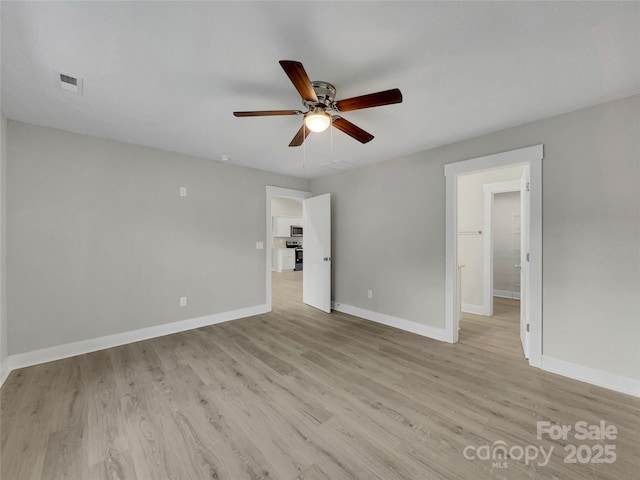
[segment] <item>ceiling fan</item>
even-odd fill
[[[307,108],[306,112],[295,110],[239,111],[232,113],[237,117],[268,116],[297,115],[304,115],[304,122],[290,143],[290,147],[301,146],[310,132],[321,132],[325,130],[331,125],[355,139],[364,144],[372,140],[374,136],[333,112],[338,113],[398,103],[402,103],[402,95],[399,89],[393,89],[356,97],[335,101],[336,89],[332,84],[322,81],[310,81],[302,64],[296,61],[280,60],[280,64],[302,98],[303,105]]]

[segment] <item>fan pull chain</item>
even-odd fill
[[[302,120],[303,136],[303,169],[307,168],[306,167],[306,128],[305,124],[304,115]]]
[[[333,164],[333,118],[334,117],[330,116],[330,126],[329,124],[330,132],[330,163]]]

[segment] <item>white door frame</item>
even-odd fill
[[[521,180],[517,180],[483,184],[483,190],[484,200],[483,204],[484,208],[484,216],[483,235],[484,233],[483,248],[484,265],[483,272],[483,293],[484,315],[493,316],[494,268],[493,260],[492,217],[492,207],[495,193],[520,192],[521,188]]]
[[[445,239],[446,247],[445,274],[445,333],[447,342],[454,343],[458,342],[457,288],[458,257],[457,253],[457,176],[511,166],[528,165],[530,169],[530,202],[531,206],[530,227],[530,288],[529,293],[530,303],[530,351],[529,364],[540,368],[542,352],[542,171],[543,144],[533,146],[444,165],[444,171],[446,178],[446,205],[445,209],[446,221]]]
[[[273,242],[272,231],[272,226],[271,205],[273,197],[285,197],[290,198],[305,199],[312,196],[311,192],[304,191],[271,186],[266,186],[266,270],[266,304],[268,313],[272,311],[272,279],[271,275]]]

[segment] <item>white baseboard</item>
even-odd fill
[[[585,382],[619,392],[635,396],[640,398],[640,380],[638,380],[599,370],[543,355],[541,359],[541,369],[553,373]]]
[[[485,308],[483,305],[478,305],[472,304],[462,303],[461,307],[461,311],[467,313],[469,313],[479,315],[487,315]]]
[[[494,289],[493,294],[493,296],[504,298],[515,299],[520,299],[520,292],[516,292],[504,290],[500,290]]]
[[[378,323],[393,327],[440,341],[447,341],[446,336],[446,332],[444,328],[438,328],[381,313],[368,310],[338,302],[332,302],[332,308],[337,311],[369,320]]]
[[[2,385],[12,370],[25,367],[57,360],[122,345],[167,335],[224,322],[266,313],[269,311],[267,305],[263,304],[236,310],[209,315],[130,331],[46,348],[18,354],[10,355],[2,366],[0,387]]]
[[[4,359],[4,361],[0,367],[0,387],[1,387],[11,371],[8,367],[8,359]]]

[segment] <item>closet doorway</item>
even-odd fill
[[[460,325],[466,321],[465,315],[480,323],[484,317],[495,318],[494,305],[494,287],[492,226],[490,222],[495,194],[520,190],[520,229],[517,228],[517,212],[512,216],[508,232],[511,236],[509,259],[514,260],[520,254],[520,263],[514,262],[508,275],[511,279],[507,288],[499,289],[511,292],[508,299],[496,300],[495,305],[512,302],[509,306],[517,322],[511,322],[512,332],[503,336],[512,338],[509,343],[520,358],[526,357],[531,365],[540,367],[542,347],[541,290],[541,211],[542,199],[541,176],[542,145],[529,147],[445,165],[446,191],[446,261],[445,267],[446,309],[445,326],[447,341],[458,343]],[[476,334],[482,331],[481,325],[476,324]],[[476,335],[476,339],[482,345],[482,335]],[[501,189],[489,184],[503,184]],[[490,202],[484,201],[486,195],[490,195]],[[520,278],[519,286],[517,279],[518,270]],[[518,236],[521,244],[517,249]]]

